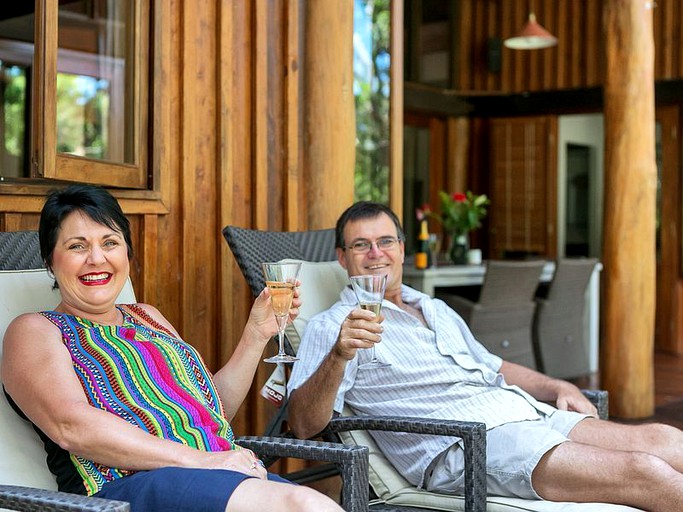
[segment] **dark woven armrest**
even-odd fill
[[[280,457],[292,457],[306,460],[330,462],[337,466],[342,477],[342,504],[345,510],[355,512],[367,511],[369,498],[368,467],[368,448],[363,446],[347,446],[337,443],[276,437],[256,437],[246,436],[235,439],[238,445],[252,450],[260,455]]]
[[[608,392],[604,390],[594,390],[582,389],[581,391],[584,395],[596,408],[600,419],[605,420],[609,419]],[[549,401],[551,402],[547,402],[549,405],[556,406],[555,402]]]
[[[437,435],[445,435],[458,437],[463,440],[465,461],[465,505],[467,511],[473,511],[482,512],[486,510],[486,427],[484,423],[447,420],[441,420],[418,418],[379,416],[352,416],[333,418],[326,428],[324,432],[341,432],[355,430],[375,430]]]
[[[0,508],[24,511],[71,511],[75,512],[82,511],[86,512],[90,511],[125,512],[130,512],[130,505],[126,502],[110,500],[42,489],[7,485],[0,485]]]
[[[582,390],[582,392],[593,404],[597,409],[599,418],[605,420],[609,419],[608,392],[604,390]]]

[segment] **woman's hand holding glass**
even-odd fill
[[[271,295],[269,290],[266,286],[255,300],[251,309],[248,322],[247,327],[251,326],[255,329],[255,333],[260,339],[269,340],[278,333],[278,325],[271,302]],[[289,310],[289,314],[288,323],[291,323],[299,314],[299,309],[302,303],[298,286],[300,286],[300,281],[296,281],[291,306]]]
[[[274,356],[263,360],[270,363],[290,363],[299,359],[284,352],[284,331],[292,313],[291,309],[294,302],[294,297],[297,293],[298,277],[301,266],[301,262],[278,262],[276,263],[263,263],[262,266],[266,283],[270,297],[270,302],[277,325],[278,341],[278,353]]]

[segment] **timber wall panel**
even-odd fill
[[[502,48],[500,73],[491,73],[487,68],[486,48],[490,38],[506,39],[516,34],[528,18],[529,6],[528,0],[461,0],[457,12],[453,72],[456,82],[452,88],[465,92],[494,93],[508,93],[594,87],[604,83],[605,49],[603,29],[603,2],[588,0],[537,0],[534,4],[537,21],[558,38],[558,45],[547,49],[524,51]],[[657,2],[653,11],[655,47],[656,51],[655,76],[657,80],[683,78],[683,52],[681,48],[683,25],[683,5],[679,2]]]
[[[542,65],[542,80],[540,86],[543,89],[551,89],[555,87],[556,81],[556,76],[554,72],[553,61],[553,55],[549,52],[541,52],[537,58],[540,58]],[[554,0],[547,0],[542,3],[542,7],[544,15],[544,19],[547,17],[549,23],[553,23],[553,20],[556,20],[558,15],[557,2]]]
[[[10,213],[0,214],[0,231],[29,231],[38,229],[39,215],[34,214]]]
[[[215,298],[218,292],[217,283],[217,255],[218,248],[216,172],[216,65],[217,43],[215,26],[209,31],[207,25],[216,21],[216,3],[211,0],[184,0],[182,24],[183,42],[181,49],[183,97],[181,115],[182,132],[180,137],[182,162],[180,211],[183,219],[181,233],[182,263],[181,322],[182,328],[212,367],[216,368],[217,311]]]
[[[131,274],[138,299],[155,305],[190,343],[199,349],[212,371],[221,367],[235,350],[254,299],[220,232],[226,224],[273,230],[307,230],[309,223],[306,205],[310,191],[303,170],[302,74],[303,4],[298,0],[282,1],[170,0],[154,4],[151,116],[152,121],[150,151],[155,193],[133,197],[129,192],[114,190],[129,218],[136,255]],[[40,210],[51,184],[12,184],[0,183],[0,231],[37,229]],[[231,422],[238,435],[262,434],[274,408],[257,393],[275,366],[264,363],[259,366],[250,394]],[[317,174],[328,173],[328,168],[316,169]],[[276,350],[270,345],[265,354]]]
[[[251,121],[252,82],[250,64],[252,33],[250,29],[252,21],[251,3],[247,2],[233,2],[221,4],[219,19],[219,35],[221,42],[219,46],[219,101],[221,112],[219,124],[219,154],[221,227],[228,224],[251,226],[251,201],[252,138],[250,133]],[[221,248],[221,295],[217,298],[221,306],[221,327],[219,348],[221,362],[227,361],[238,341],[235,332],[235,323],[247,318],[251,294],[227,245],[223,244]],[[232,424],[236,432],[248,431],[257,432],[256,426],[252,427],[248,411],[258,403],[251,395],[247,400],[248,406],[241,409]]]
[[[657,267],[657,285],[655,335],[655,348],[672,353],[683,354],[683,339],[676,331],[683,322],[678,307],[679,287],[671,284],[679,281],[681,260],[680,253],[681,235],[679,227],[681,216],[681,175],[679,165],[681,148],[680,147],[678,129],[680,118],[680,108],[675,105],[656,109],[656,121],[661,128],[662,149],[661,158],[661,191],[660,222],[658,232],[658,241],[660,245],[656,261]]]

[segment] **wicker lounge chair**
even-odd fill
[[[370,448],[370,481],[376,500],[371,502],[370,511],[414,511],[423,509],[504,512],[518,511],[569,512],[601,512],[634,511],[632,508],[606,504],[557,503],[490,496],[486,497],[484,469],[485,439],[482,435],[484,424],[430,419],[343,416],[332,420],[324,433],[338,433],[343,442],[366,445]],[[293,328],[290,332],[292,351],[296,348],[299,336],[311,316],[325,309],[338,299],[339,291],[347,284],[346,273],[336,261],[334,249],[334,233],[332,229],[306,232],[268,232],[228,226],[222,231],[253,293],[258,294],[264,286],[260,262],[296,259],[306,261],[301,272],[303,306]],[[406,481],[383,455],[367,431],[373,429],[459,436],[465,438],[467,488],[464,496],[454,496],[428,492],[417,489]],[[598,408],[601,417],[607,418],[607,393],[603,391],[583,391]],[[286,403],[278,423],[273,424],[270,434],[277,435],[277,428],[286,428]],[[280,430],[280,435],[286,435],[285,430]]]
[[[56,492],[56,482],[46,465],[43,444],[29,423],[21,418],[13,411],[5,398],[4,393],[0,393],[0,509],[54,511],[129,511],[129,503]],[[52,290],[52,280],[44,269],[38,253],[37,232],[18,232],[14,233],[0,233],[0,358],[2,353],[2,340],[8,323],[20,313],[50,309],[59,302],[58,292]],[[333,463],[342,476],[342,503],[346,510],[359,512],[367,510],[368,495],[367,448],[354,448],[332,443],[291,439],[255,437],[242,437],[237,439],[238,444],[253,450],[265,459],[269,457],[292,457]],[[135,297],[129,281],[119,298],[119,302],[135,302]]]
[[[533,346],[532,329],[535,307],[534,297],[543,267],[544,261],[502,261],[492,260],[486,263],[487,268],[479,298],[476,303],[454,294],[441,293],[437,295],[462,316],[478,340],[490,351],[509,361],[536,369],[536,363]]]
[[[540,371],[557,378],[573,378],[590,374],[590,364],[585,336],[584,318],[586,303],[586,290],[598,260],[593,258],[576,259],[561,259],[557,261],[553,278],[545,298],[536,298],[537,306],[534,321],[534,342]]]

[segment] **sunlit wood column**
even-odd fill
[[[604,285],[604,327],[602,353],[603,387],[609,391],[610,414],[622,418],[640,418],[652,415],[654,411],[654,362],[655,274],[655,224],[656,178],[654,107],[654,54],[652,2],[644,0],[606,0],[605,5],[606,76],[605,87],[605,146]]]
[[[307,0],[306,5],[305,25],[304,92],[304,136],[303,158],[306,170],[309,229],[332,227],[340,213],[353,202],[354,185],[355,137],[355,116],[353,92],[353,3],[346,0]]]

